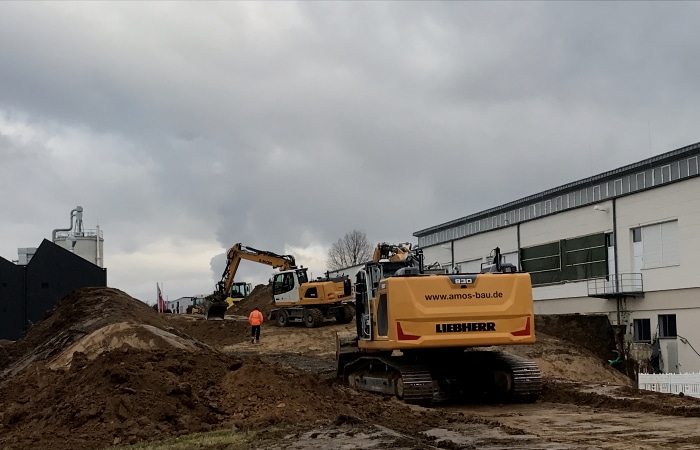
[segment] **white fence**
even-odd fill
[[[676,394],[682,393],[689,396],[700,398],[700,373],[666,374],[654,374],[638,373],[638,385],[639,389],[647,390],[656,392]]]

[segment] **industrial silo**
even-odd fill
[[[56,244],[70,251],[100,267],[104,267],[103,246],[103,234],[98,225],[95,229],[84,229],[82,217],[83,211],[82,206],[78,206],[71,211],[70,219],[71,223],[69,228],[52,230],[52,241]]]

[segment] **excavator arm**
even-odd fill
[[[230,290],[232,285],[241,260],[247,260],[262,264],[271,265],[273,269],[278,268],[281,270],[289,270],[296,267],[295,258],[291,255],[280,255],[272,252],[255,249],[251,247],[244,246],[240,243],[237,243],[229,249],[227,256],[227,264],[222,275],[221,281],[217,283],[216,293],[227,295]]]
[[[205,314],[207,320],[223,320],[225,312],[228,308],[228,304],[226,299],[230,292],[237,271],[242,259],[271,266],[273,269],[288,270],[296,268],[295,258],[291,255],[281,255],[268,251],[259,250],[251,247],[245,246],[238,242],[228,250],[227,257],[227,263],[223,273],[221,279],[217,284],[214,293],[207,297],[208,303]]]

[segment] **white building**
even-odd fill
[[[694,256],[700,253],[700,187],[699,166],[700,144],[694,144],[646,160],[538,193],[512,202],[415,232],[427,263],[438,262],[442,267],[463,272],[477,272],[494,247],[499,247],[507,260],[532,275],[536,314],[607,313],[613,325],[620,325],[633,349],[648,349],[658,338],[661,354],[660,368],[665,372],[700,372],[700,302],[700,278]]]
[[[166,309],[176,314],[186,314],[188,306],[197,305],[201,305],[205,299],[205,295],[199,295],[195,296],[181,297],[174,300],[166,300]]]

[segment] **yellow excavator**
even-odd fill
[[[205,315],[208,320],[222,320],[229,305],[226,301],[226,297],[234,283],[234,278],[241,260],[247,260],[271,266],[280,271],[272,277],[273,300],[277,307],[271,311],[268,319],[283,327],[294,321],[303,321],[308,328],[319,326],[325,319],[333,318],[340,323],[350,323],[354,317],[353,297],[351,281],[348,276],[319,278],[310,282],[307,268],[296,266],[295,258],[291,255],[280,255],[272,252],[260,250],[237,243],[228,250],[227,257],[227,264],[221,279],[217,284],[215,292],[209,296]]]
[[[504,402],[532,402],[541,396],[542,382],[539,369],[533,361],[500,351],[493,351],[487,347],[535,343],[533,302],[530,274],[520,272],[511,264],[503,263],[499,248],[492,251],[493,262],[482,266],[481,273],[437,274],[424,274],[422,250],[387,246],[384,253],[378,249],[373,260],[357,273],[355,282],[356,314],[356,332],[351,334],[336,333],[337,376],[356,389],[394,396],[408,403],[428,404],[466,398]]]

